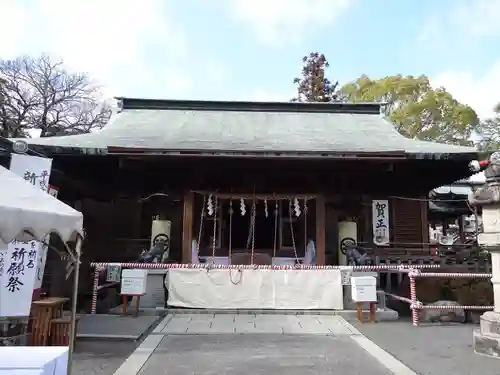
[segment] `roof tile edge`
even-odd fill
[[[325,113],[367,114],[380,115],[381,103],[345,103],[341,102],[327,103],[277,102],[228,101],[179,100],[161,99],[147,99],[135,98],[115,97],[119,102],[119,108],[122,110],[178,110],[201,111],[239,111],[272,112]]]

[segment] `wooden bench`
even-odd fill
[[[33,302],[32,305],[32,329],[31,342],[33,346],[47,346],[49,342],[50,330],[50,322],[54,319],[61,318],[64,304],[70,300],[68,298],[56,297],[49,297]]]
[[[69,346],[71,329],[71,316],[64,316],[59,318],[50,320],[50,344],[53,346]],[[75,330],[74,345],[75,343],[76,335],[78,324],[80,317],[77,315],[75,325]]]

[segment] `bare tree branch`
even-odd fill
[[[13,60],[0,60],[0,135],[13,137],[28,136],[28,129],[41,129],[40,137],[85,133],[102,128],[107,122],[111,114],[111,108],[99,99],[99,87],[93,84],[88,75],[80,73],[70,73],[64,69],[62,60],[52,60],[49,56],[43,55],[36,58],[26,56]]]

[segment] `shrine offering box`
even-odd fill
[[[351,279],[351,297],[353,301],[358,302],[377,302],[376,283],[376,277],[372,276],[352,276]]]
[[[0,347],[0,375],[66,375],[68,363],[68,347],[20,347]]]
[[[148,270],[136,269],[126,269],[122,271],[121,284],[121,295],[142,295],[146,294]]]

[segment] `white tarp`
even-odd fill
[[[0,167],[0,243],[7,244],[12,240],[27,241],[34,239],[43,240],[48,233],[57,233],[65,243],[77,234],[83,235],[83,215],[79,212],[41,190],[5,168]],[[21,235],[24,231],[28,232],[32,235]]]
[[[343,309],[343,293],[340,270],[257,270],[248,269],[242,270],[230,269],[169,269],[169,295],[168,304],[171,306],[191,308],[236,309],[333,309],[338,310]]]

